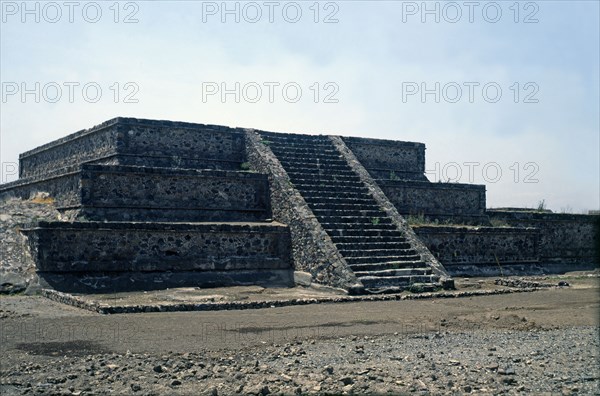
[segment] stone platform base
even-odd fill
[[[60,290],[101,290],[106,292],[191,286],[215,286],[277,283],[283,285],[293,285],[293,275],[290,257],[291,241],[288,227],[278,223],[146,223],[124,222],[40,222],[21,231],[26,235],[42,285]]]
[[[129,166],[84,164],[73,172],[56,172],[41,178],[27,178],[0,186],[0,201],[14,197],[28,199],[40,192],[47,192],[64,218],[98,221],[178,222],[235,221],[261,221],[271,217],[268,181],[266,175],[237,171],[197,170],[174,168],[156,168]]]
[[[488,263],[452,265],[444,265],[449,274],[454,277],[484,277],[507,276],[544,275],[559,274],[563,274],[574,271],[592,271],[597,268],[597,264],[591,263],[543,263],[537,262],[531,263],[508,264],[504,263],[500,265]]]
[[[294,285],[293,278],[293,271],[284,269],[264,270],[209,271],[147,272],[128,272],[77,274],[61,273],[38,273],[41,287],[72,293],[94,293],[98,294],[115,293],[125,291],[144,291],[186,287],[194,287],[207,288],[233,286],[245,286],[256,285],[266,287],[290,287]]]

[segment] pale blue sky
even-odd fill
[[[469,182],[467,162],[477,162],[473,181],[487,186],[489,206],[535,206],[543,198],[552,210],[570,209],[575,212],[599,208],[600,151],[599,122],[599,6],[597,1],[554,1],[520,2],[477,2],[471,23],[465,2],[427,2],[427,7],[440,9],[440,23],[430,14],[421,22],[422,2],[364,1],[319,2],[319,23],[314,23],[315,2],[274,2],[273,24],[268,21],[268,6],[258,1],[263,18],[250,24],[254,5],[239,2],[240,22],[236,24],[231,14],[221,23],[222,2],[170,1],[103,2],[78,2],[70,24],[67,7],[56,1],[63,16],[54,24],[55,10],[45,2],[27,2],[29,9],[39,8],[39,24],[34,21],[35,14],[22,15],[21,2],[2,2],[1,51],[2,110],[0,123],[2,163],[16,162],[19,153],[116,116],[126,116],[218,124],[287,132],[337,134],[424,142],[427,146],[427,165],[432,179],[455,176],[451,163],[459,164],[463,173],[459,181]],[[256,104],[229,94],[223,103],[218,94],[203,99],[203,82],[234,88],[236,81],[242,86],[254,82],[263,88],[261,99]],[[463,87],[462,97],[455,104],[441,96],[438,104],[431,93],[422,101],[419,94],[403,97],[402,92],[412,83],[432,88],[440,82],[440,92],[455,97],[454,84]],[[62,96],[53,104],[42,96],[37,104],[33,95],[7,94],[16,86],[34,88],[34,83],[50,84],[46,95],[54,99],[53,82],[63,87]],[[286,82],[299,85],[303,92],[297,103],[287,103],[280,89]],[[85,83],[97,84],[103,91],[98,103],[87,103],[80,90]],[[502,97],[495,103],[487,103],[480,89],[486,82],[502,88]],[[133,97],[139,103],[124,103],[126,82],[132,82],[140,89]],[[303,12],[298,23],[289,23],[282,14],[285,6],[290,20],[298,7]],[[270,104],[266,82],[280,83]],[[65,82],[79,83],[71,104]],[[465,82],[478,83],[471,104]],[[490,21],[498,8],[503,13],[495,24],[487,20],[481,12],[485,8]],[[525,96],[536,89],[537,103],[524,103]],[[324,103],[324,97],[336,87],[335,103]],[[323,19],[333,11],[338,23],[323,23]],[[102,12],[98,22],[92,24],[96,3]],[[458,8],[463,16],[455,23],[449,23]],[[118,103],[114,102],[115,81],[120,84]],[[519,103],[514,103],[515,83],[519,83]],[[138,23],[122,23],[131,12]],[[319,101],[314,103],[315,82],[319,83]],[[536,183],[523,183],[531,172]],[[489,174],[485,178],[481,171],[486,163]],[[527,15],[538,23],[523,23]],[[6,164],[3,179],[13,179],[6,171]],[[247,95],[255,96],[250,85]],[[237,2],[226,3],[231,10]],[[114,22],[117,7],[119,23]],[[494,175],[501,168],[502,177]]]

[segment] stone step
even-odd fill
[[[322,210],[320,209],[337,210],[363,211],[374,211],[379,209],[379,206],[373,202],[367,203],[309,203],[310,209]]]
[[[411,275],[409,276],[366,276],[358,278],[366,288],[379,288],[389,286],[409,286],[416,283],[421,283],[432,284],[438,282],[439,277],[435,275]]]
[[[304,200],[310,204],[332,204],[330,205],[338,204],[343,204],[366,205],[374,205],[374,200],[371,198],[365,198],[339,197],[321,197],[307,196],[303,194]],[[377,223],[379,220],[372,220]]]
[[[367,264],[372,263],[395,262],[409,262],[421,260],[421,256],[417,254],[411,255],[401,255],[379,256],[367,256],[349,257],[345,257],[346,261],[350,264]]]
[[[319,218],[332,217],[365,217],[369,218],[378,217],[385,217],[385,213],[380,210],[365,210],[367,209],[359,210],[344,210],[325,208],[311,208],[311,209],[315,215]]]
[[[301,141],[297,140],[291,141],[286,141],[269,139],[263,139],[263,143],[270,147],[274,151],[281,151],[290,148],[312,150],[333,150],[334,146],[330,142],[318,141],[313,142],[309,141]]]
[[[303,190],[302,194],[305,199],[308,198],[349,198],[351,199],[355,198],[360,199],[372,199],[372,196],[366,191],[363,192],[355,190],[353,191],[330,191],[308,190]]]
[[[398,230],[394,224],[385,224],[377,223],[379,224],[369,223],[331,223],[325,222],[320,220],[321,225],[327,230],[354,230],[358,231],[365,230]]]
[[[396,262],[387,262],[373,263],[357,264],[349,265],[353,271],[377,271],[394,269],[415,268],[421,268],[427,265],[421,260],[416,261]]]
[[[304,168],[320,166],[323,167],[336,167],[341,168],[346,170],[350,170],[349,166],[343,159],[327,158],[307,158],[309,157],[301,158],[287,158],[284,156],[278,156],[280,163],[287,169],[288,167],[293,168]]]
[[[342,255],[346,258],[355,257],[370,257],[393,256],[416,256],[416,251],[411,248],[399,249],[395,248],[387,249],[341,249],[338,246],[338,249]]]
[[[364,216],[317,216],[322,224],[328,224],[328,227],[334,229],[347,229],[351,228],[356,229],[371,229],[375,228],[382,229],[397,229],[395,225],[392,222],[390,218],[386,217],[384,212],[378,212],[378,216],[370,216],[372,217]],[[340,200],[341,203],[352,202],[349,200]],[[314,204],[310,203],[308,204],[311,206]]]
[[[435,281],[432,271],[411,246],[404,235],[374,200],[368,189],[340,155],[336,152],[332,143],[320,137],[306,135],[289,137],[265,134],[264,138],[272,140],[269,144],[288,174],[292,183],[301,194],[348,264],[369,292],[388,292],[394,290],[400,291],[416,283],[431,283]]]
[[[284,155],[295,156],[303,156],[302,158],[317,156],[329,156],[339,158],[341,158],[341,154],[334,146],[328,147],[310,147],[288,146],[275,143],[270,144],[270,146],[273,145],[272,150]]]
[[[387,217],[364,217],[342,216],[337,217],[335,216],[320,216],[319,218],[322,223],[332,223],[355,224],[359,225],[364,224],[373,224],[374,219],[379,219],[378,224],[392,224],[392,220]]]
[[[303,174],[308,175],[309,178],[315,175],[348,176],[352,176],[356,177],[356,174],[350,170],[346,167],[338,166],[333,167],[331,166],[322,166],[310,165],[312,166],[294,167],[286,167],[286,172],[291,175],[291,174],[298,175],[298,174],[303,175]]]
[[[266,140],[274,144],[284,145],[289,144],[307,144],[311,145],[318,144],[328,145],[332,146],[332,142],[328,137],[315,135],[313,136],[309,135],[303,136],[299,135],[281,134],[277,134],[261,133],[262,139],[263,141]]]
[[[338,181],[330,180],[319,182],[312,179],[295,179],[291,181],[298,189],[307,190],[314,190],[316,189],[324,191],[341,191],[350,187],[364,187],[363,183],[359,181]]]
[[[313,180],[313,185],[317,186],[321,184],[340,183],[351,183],[360,182],[359,177],[354,174],[343,174],[332,172],[322,172],[313,174],[302,171],[288,170],[287,172],[292,182],[302,180]]]
[[[432,269],[428,267],[420,267],[416,268],[389,269],[384,270],[370,271],[354,271],[355,275],[360,278],[372,276],[377,277],[390,277],[399,276],[422,275],[428,275],[432,274]]]
[[[364,185],[356,186],[345,186],[343,190],[340,190],[338,186],[333,186],[329,187],[320,185],[316,186],[304,184],[296,184],[296,188],[304,194],[315,195],[324,194],[324,196],[337,196],[334,194],[345,194],[343,193],[352,194],[363,194],[368,191]]]
[[[372,246],[373,244],[377,244],[381,243],[386,244],[392,244],[407,243],[405,236],[363,236],[338,236],[334,235],[330,236],[336,245],[353,244],[357,244],[361,243]]]
[[[331,229],[326,232],[332,237],[338,237],[359,236],[364,237],[368,236],[373,237],[400,237],[404,234],[397,230],[393,230],[375,229],[370,230],[336,229]]]
[[[357,241],[353,243],[337,243],[336,246],[338,250],[346,252],[353,251],[367,251],[374,250],[379,251],[398,250],[402,251],[412,248],[409,242],[407,242],[405,238],[396,238],[397,241],[391,242],[371,242]]]
[[[292,140],[306,140],[304,139],[313,140],[325,140],[329,141],[329,137],[327,135],[317,134],[310,134],[290,133],[286,133],[267,131],[260,131],[259,133],[263,136],[267,136],[274,137],[279,139]]]
[[[314,159],[319,158],[319,160],[338,160],[342,159],[341,154],[334,150],[319,150],[303,149],[293,148],[295,149],[282,150],[278,150],[278,160],[288,160],[292,162],[301,160],[310,159]]]

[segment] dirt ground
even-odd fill
[[[0,391],[7,394],[45,393],[84,394],[196,394],[204,392],[211,394],[337,394],[394,394],[415,392],[424,394],[546,392],[592,394],[600,392],[598,329],[600,325],[600,284],[598,276],[578,273],[560,277],[528,278],[532,281],[555,283],[562,280],[569,283],[568,287],[555,287],[531,292],[460,298],[315,304],[261,309],[189,312],[168,312],[103,315],[61,304],[36,296],[0,296],[0,328],[1,344]],[[457,279],[459,290],[492,288],[489,279]],[[392,359],[398,348],[423,349],[423,359]],[[530,356],[519,357],[521,342],[530,355],[541,351],[547,362],[533,370]],[[337,356],[341,347],[355,352],[365,345],[375,348],[371,353],[359,353],[360,359]],[[503,351],[494,369],[484,370],[481,365],[497,352],[486,352],[491,348]],[[548,380],[547,373],[552,364],[568,378],[559,382]],[[448,369],[439,369],[440,360],[451,355],[459,357],[446,363]],[[96,372],[90,389],[89,366],[101,366]],[[446,342],[435,347],[437,355],[431,352],[437,336]],[[302,348],[301,358],[294,358],[293,348]],[[509,368],[502,369],[503,358],[511,359]],[[114,367],[129,368],[116,377]],[[277,366],[287,358],[289,365]],[[209,295],[220,295],[214,289]]]

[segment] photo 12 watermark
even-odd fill
[[[338,326],[325,326],[321,325],[309,326],[300,326],[292,324],[287,324],[239,322],[229,323],[210,322],[208,323],[202,323],[196,328],[198,332],[198,341],[205,343],[217,342],[240,343],[259,343],[268,344],[279,343],[307,338],[325,338],[334,337],[339,334],[339,330]]]
[[[294,24],[303,21],[309,21],[315,23],[334,24],[339,22],[338,15],[340,8],[339,2],[324,2],[280,2],[276,1],[252,2],[229,1],[227,2],[202,2],[202,23],[209,23],[213,22],[224,23],[277,23],[281,22]]]
[[[140,7],[138,2],[103,1],[97,2],[89,2],[67,1],[61,2],[47,1],[0,1],[1,20],[3,24],[12,23],[46,23],[50,24],[63,23],[90,23],[94,24],[103,21],[110,21],[116,23],[139,23],[138,15]]]
[[[403,103],[413,102],[428,103],[499,103],[504,98],[517,103],[535,104],[540,102],[537,95],[541,89],[536,82],[516,82],[504,85],[494,81],[480,82],[475,81],[463,82],[453,82],[402,82],[401,94]]]
[[[451,183],[473,183],[481,181],[488,183],[497,183],[504,179],[509,178],[514,183],[539,183],[538,175],[540,170],[539,164],[535,162],[514,162],[504,166],[496,162],[474,162],[450,162],[444,163],[436,162],[426,168],[425,173],[430,180]]]
[[[202,89],[201,94],[203,103],[215,102],[226,103],[274,103],[278,102],[285,103],[297,103],[304,99],[313,101],[315,103],[325,103],[330,104],[339,102],[337,95],[340,89],[338,84],[334,82],[314,82],[310,85],[291,81],[283,82],[202,82]]]
[[[30,321],[21,321],[17,322],[6,322],[0,323],[0,344],[21,343],[38,343],[82,341],[103,342],[113,345],[118,344],[126,344],[134,342],[139,342],[142,338],[144,333],[138,325],[124,323],[110,324],[94,323],[60,322],[53,323]]]
[[[54,81],[46,82],[23,82],[7,81],[2,83],[1,96],[2,103],[20,102],[21,103],[55,103],[64,102],[73,103],[77,102],[86,103],[98,103],[103,99],[117,103],[139,103],[138,95],[140,90],[139,85],[135,82],[123,82],[101,83],[92,81],[82,82],[67,81],[59,82]]]
[[[539,4],[535,2],[506,1],[496,2],[462,1],[463,2],[449,1],[423,1],[419,2],[411,1],[401,1],[401,18],[403,23],[415,22],[422,23],[448,23],[452,24],[461,23],[476,23],[480,22],[494,24],[506,20],[516,23],[532,24],[539,23],[538,15],[540,8]]]
[[[17,179],[19,175],[19,164],[16,162],[2,162],[0,172],[0,184],[1,184],[13,181]]]

